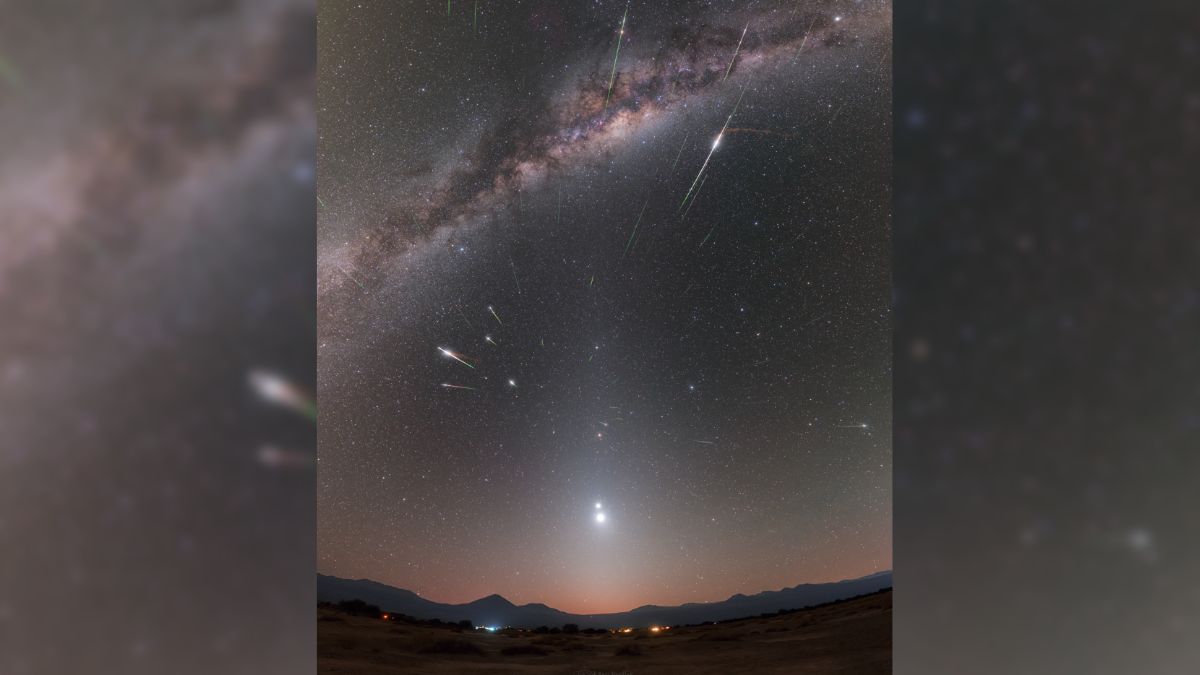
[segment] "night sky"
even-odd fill
[[[583,614],[712,599],[800,584],[855,577],[891,568],[891,7],[877,2],[630,2],[619,2],[452,2],[322,2],[318,15],[318,513],[319,572],[392,584],[442,602],[465,602],[493,593]]]

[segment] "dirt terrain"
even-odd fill
[[[480,630],[459,630],[420,623],[360,617],[325,608],[318,610],[318,669],[321,674],[363,675],[397,673],[528,673],[594,675],[653,673],[722,674],[733,673],[891,673],[892,591],[877,594],[792,613],[695,627],[676,627],[655,632],[643,629],[623,634],[547,634],[510,630],[492,633]]]

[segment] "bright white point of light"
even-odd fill
[[[507,382],[510,387],[515,387],[516,383],[514,379],[509,379]]]
[[[861,427],[865,429],[868,425],[866,423],[862,423],[861,426]]]
[[[722,135],[718,135],[715,139],[712,146],[714,150],[719,145],[720,141],[721,141]]]
[[[834,19],[835,22],[840,22],[842,19],[842,17],[840,16],[835,16]]]
[[[599,510],[600,509],[602,508],[602,503],[600,502],[596,502],[595,505],[595,509]]]
[[[595,521],[601,524],[606,521],[606,513],[600,512],[595,514]]]

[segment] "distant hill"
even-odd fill
[[[807,584],[749,595],[737,594],[723,601],[706,603],[689,603],[678,606],[661,606],[647,605],[622,613],[587,615],[570,614],[538,603],[517,606],[497,594],[463,604],[449,604],[430,601],[412,592],[365,579],[353,580],[317,574],[318,600],[331,602],[358,599],[377,606],[385,611],[409,615],[416,618],[449,621],[470,620],[476,625],[510,626],[531,628],[543,625],[554,627],[573,622],[584,628],[644,627],[654,625],[672,625],[693,624],[758,615],[783,609],[795,609],[869,593],[892,587],[892,571],[885,571],[859,578],[829,583]]]

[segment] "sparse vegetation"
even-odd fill
[[[813,609],[698,626],[676,626],[656,632],[641,628],[625,634],[601,630],[542,627],[541,632],[511,628],[498,631],[465,630],[458,621],[425,621],[388,612],[388,619],[371,615],[366,603],[350,605],[355,615],[336,605],[322,604],[317,612],[319,673],[352,672],[358,675],[396,675],[407,673],[505,672],[510,674],[562,672],[712,672],[747,673],[777,671],[781,664],[815,664],[818,669],[852,674],[890,673],[891,633],[891,595],[886,593]]]
[[[645,653],[642,647],[636,644],[626,644],[618,647],[613,655],[618,656],[639,656]]]
[[[741,636],[735,634],[707,632],[694,639],[698,641],[715,641],[719,642],[736,641],[741,641]]]
[[[336,608],[345,613],[357,616],[366,616],[376,618],[382,615],[380,608],[376,605],[370,604],[358,599],[341,601],[336,604]]]
[[[519,656],[523,655],[544,656],[548,654],[548,651],[534,645],[529,644],[525,645],[513,645],[507,646],[501,649],[501,654],[507,656]]]
[[[481,655],[485,652],[474,643],[465,639],[456,637],[444,637],[432,639],[418,640],[414,643],[416,652],[423,654],[449,654],[472,655]]]

